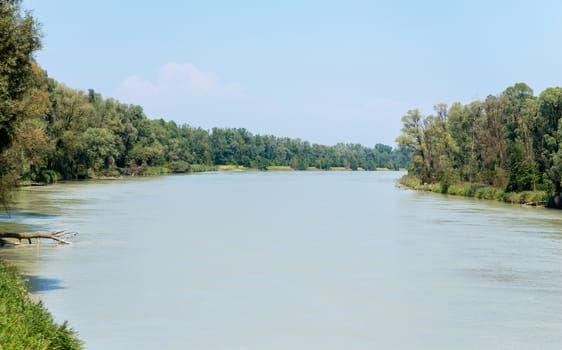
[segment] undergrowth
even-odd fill
[[[67,350],[82,349],[82,342],[77,338],[76,334],[65,321],[61,326],[55,323],[52,316],[41,303],[36,303],[29,298],[24,283],[15,271],[0,260],[0,350]]]

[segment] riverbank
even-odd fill
[[[416,176],[406,175],[399,179],[398,184],[403,187],[416,190],[432,192],[481,199],[494,200],[507,203],[531,206],[547,206],[551,197],[544,191],[505,192],[505,190],[486,185],[469,183],[464,183],[445,185],[438,183],[422,183]]]
[[[250,167],[232,164],[220,165],[201,165],[193,164],[186,168],[180,170],[168,167],[147,167],[139,172],[132,172],[130,173],[126,172],[122,175],[141,175],[145,176],[171,174],[186,173],[208,172],[219,171],[366,171],[366,169],[359,167],[355,168],[347,167],[335,167],[321,168],[310,166],[303,168],[297,168],[290,166],[271,165],[264,168]],[[379,167],[371,171],[389,171],[392,169]]]
[[[356,168],[344,167],[333,167],[325,168],[309,167],[302,169],[297,169],[290,166],[268,166],[264,168],[248,167],[240,165],[205,165],[193,164],[188,167],[179,169],[162,166],[142,166],[126,169],[119,169],[108,175],[91,175],[85,178],[81,178],[77,180],[117,180],[125,177],[144,176],[156,176],[174,174],[185,174],[207,172],[242,171],[339,171],[393,171],[393,169],[385,168],[377,168],[373,170],[367,170],[360,167]],[[23,180],[18,183],[18,187],[43,186],[66,180],[60,180],[61,176],[54,173],[47,181],[41,182],[27,180]],[[399,171],[404,171],[404,169],[399,169]]]
[[[73,330],[69,328],[66,322],[61,325],[55,323],[52,316],[44,306],[31,300],[24,282],[15,270],[0,259],[0,349],[5,350],[11,349],[42,350],[46,349],[53,350],[67,350],[82,349],[82,343]]]

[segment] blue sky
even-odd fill
[[[392,145],[401,128],[400,118],[410,109],[418,108],[427,115],[437,103],[468,102],[498,93],[517,82],[526,82],[538,93],[547,87],[562,85],[562,1],[436,1],[357,1],[244,1],[129,1],[24,0],[23,8],[30,9],[43,26],[45,48],[35,56],[49,75],[69,86],[84,90],[93,88],[105,97],[114,97],[123,102],[140,104],[150,118],[162,118],[209,129],[213,127],[244,127],[255,133],[294,137],[325,144],[341,142],[361,143],[370,147],[379,142]]]

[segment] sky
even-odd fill
[[[505,88],[519,82],[526,82],[538,95],[544,88],[562,85],[562,1],[475,0],[469,1],[348,0],[344,1],[317,0],[252,1],[190,0],[132,1],[23,0],[23,6],[42,24],[43,48],[35,57],[51,77],[71,87],[83,90],[91,89],[125,103],[141,105],[149,118],[159,118],[206,129],[217,127],[243,127],[254,133],[299,138],[320,144],[360,143],[369,147],[379,143],[394,145],[401,128],[401,118],[408,110],[417,108],[425,115],[433,113],[432,107],[437,103],[469,102],[501,93]]]

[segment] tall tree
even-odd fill
[[[33,70],[33,53],[41,47],[40,32],[38,22],[27,12],[22,12],[19,0],[0,1],[0,204],[6,204],[9,198],[11,189],[15,186],[19,172],[19,162],[14,153],[9,151],[13,145],[20,126],[29,114],[26,111],[29,106],[25,103],[26,97],[31,93]]]
[[[533,96],[533,91],[526,83],[518,83],[507,88],[502,94],[504,102],[503,112],[505,116],[505,135],[507,148],[508,160],[509,178],[507,186],[507,191],[519,191],[532,190],[536,189],[536,185],[539,180],[538,167],[536,166],[534,146],[533,130],[535,126],[535,100]]]
[[[402,130],[403,134],[399,135],[396,140],[400,148],[412,154],[412,162],[411,167],[409,170],[421,178],[422,181],[426,182],[430,182],[429,165],[429,159],[425,136],[425,130],[424,119],[420,113],[416,108],[415,110],[410,110],[402,118],[403,126]]]
[[[543,158],[545,174],[552,184],[557,207],[561,205],[560,198],[562,175],[562,124],[561,120],[562,116],[562,88],[559,87],[545,89],[539,96],[538,101],[538,112],[544,124],[544,143]]]

